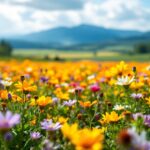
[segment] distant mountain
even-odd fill
[[[89,25],[83,25],[85,24],[73,27],[60,27],[43,31],[38,32],[25,35],[9,39],[9,40],[13,45],[16,48],[37,48],[35,47],[42,48],[64,48],[76,46],[75,47],[86,45],[92,45],[96,44],[100,45],[113,44],[120,42],[127,42],[125,43],[132,41],[136,42],[136,40],[140,40],[145,38],[150,40],[150,31],[149,33],[145,33],[137,31],[122,30],[110,29],[102,27],[95,26]]]
[[[9,42],[13,48],[23,48],[28,49],[32,48],[36,49],[49,48],[51,47],[48,45],[43,44],[39,43],[35,43],[27,41],[20,40],[16,39],[13,39],[1,38],[1,40],[5,40]]]
[[[121,40],[125,41],[144,41],[142,42],[146,41],[145,42],[150,40],[150,32],[147,32],[136,36],[128,37]]]
[[[93,43],[104,42],[114,40],[118,38],[120,38],[132,36],[136,36],[141,34],[141,32],[135,31],[124,31],[120,30],[108,29],[101,27],[94,26],[88,25],[82,25],[78,26],[69,28],[65,27],[61,27],[43,31],[33,33],[19,37],[19,39],[21,39],[25,41],[35,42],[36,43],[38,42],[47,44],[55,43],[66,46],[81,44],[86,44]]]

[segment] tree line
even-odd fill
[[[0,56],[11,56],[13,49],[10,43],[4,40],[1,40],[0,43]],[[142,54],[150,53],[150,43],[140,43],[136,45],[135,45],[134,49],[134,53],[135,53],[139,54],[137,53]]]
[[[9,42],[5,41],[6,40],[1,40],[0,43],[0,56],[11,56],[13,48],[12,50],[12,47]]]
[[[143,54],[150,53],[150,44],[148,43],[140,43],[142,44],[137,44],[134,49],[134,52],[137,53]]]

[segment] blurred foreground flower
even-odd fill
[[[13,116],[12,112],[8,111],[7,111],[5,115],[1,112],[0,113],[0,131],[6,131],[18,124],[20,123],[20,115],[18,114],[14,114]]]
[[[71,142],[71,143],[75,145],[76,149],[77,150],[101,150],[102,148],[102,143],[104,138],[103,133],[103,131],[104,130],[95,128],[91,129],[86,128],[82,129],[78,129],[78,125],[76,124],[71,125],[67,124],[64,124],[61,129],[64,136],[65,137],[67,137]]]
[[[120,150],[124,149],[127,150],[150,150],[150,143],[148,140],[147,142],[146,136],[146,132],[144,132],[144,131],[139,134],[136,132],[136,128],[132,127],[132,128],[127,129],[120,132],[118,136],[118,141],[120,145]]]

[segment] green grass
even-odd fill
[[[96,54],[94,52],[84,51],[80,52],[80,51],[71,51],[49,50],[37,50],[33,49],[29,50],[25,50],[21,49],[23,50],[14,50],[12,56],[12,58],[19,60],[27,59],[38,60],[47,60],[44,58],[48,57],[50,61],[51,60],[52,60],[57,56],[61,58],[61,59],[68,60],[77,60],[86,59],[90,60],[105,61],[122,61],[120,60],[129,61],[150,61],[150,54],[137,54],[131,55],[124,53],[109,51],[105,50],[101,51],[103,50],[98,51]],[[10,60],[9,59],[11,58],[5,57],[1,57],[0,55],[0,59]]]

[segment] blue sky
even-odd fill
[[[150,31],[150,0],[0,0],[0,35],[9,35],[24,34],[32,32],[36,32],[42,30],[62,26],[69,26],[67,27],[75,26],[81,24],[90,24],[99,26],[103,26],[107,28],[125,29],[132,30]]]

